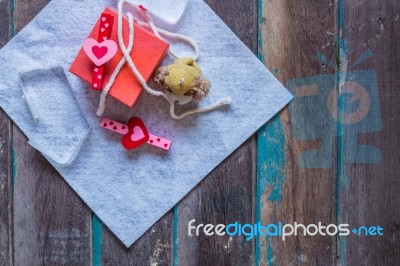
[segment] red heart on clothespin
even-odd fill
[[[122,139],[122,143],[125,148],[129,150],[134,149],[142,145],[148,141],[150,136],[145,125],[141,119],[137,117],[133,117],[129,120],[128,125],[128,133],[125,134]]]
[[[127,125],[121,123],[107,118],[102,118],[100,122],[100,126],[104,128],[123,135],[122,144],[125,148],[129,150],[134,149],[138,147],[147,142],[149,144],[154,146],[165,150],[169,150],[171,146],[171,141],[167,139],[148,133],[147,129],[141,119],[137,117],[132,117],[129,121]]]

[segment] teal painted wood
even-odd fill
[[[340,122],[338,126],[338,131],[337,166],[338,169],[336,179],[336,224],[344,223],[348,223],[348,210],[347,206],[343,202],[343,194],[342,190],[344,189],[346,195],[348,192],[348,181],[346,165],[344,154],[344,146],[345,146],[343,134],[344,134],[342,125]],[[338,92],[336,97],[339,97],[340,84],[341,80],[341,76],[339,67],[342,62],[342,53],[341,49],[344,49],[344,40],[341,34],[339,33],[343,31],[343,1],[339,0],[337,3],[337,36],[338,40],[336,46],[336,63],[337,61],[336,69],[339,70],[336,80],[337,83],[336,88]],[[337,236],[337,260],[340,265],[346,265],[347,247],[347,237]],[[343,116],[338,116],[341,121]],[[338,110],[340,107],[338,105]]]
[[[285,148],[285,140],[280,117],[277,115],[274,119],[260,129],[257,134],[257,149],[258,153],[257,160],[257,178],[256,201],[256,222],[263,220],[262,217],[263,204],[265,201],[279,203],[282,199],[282,191],[284,183],[285,156],[284,152]],[[275,258],[274,257],[274,252],[269,237],[265,237],[265,242],[261,242],[260,239],[264,237],[257,234],[256,249],[256,265],[259,265],[264,262],[269,265],[274,265]],[[267,198],[263,196],[268,189]],[[278,223],[279,221],[272,221],[272,223]]]
[[[102,230],[103,226],[101,221],[92,211],[92,243],[91,247],[92,251],[92,265],[95,266],[101,266],[102,254],[102,234],[103,234]]]
[[[329,67],[328,62],[333,59],[335,39],[335,2],[327,1],[259,1],[260,9],[259,16],[259,57],[276,76],[294,95],[295,99],[275,120],[261,129],[258,134],[258,167],[256,207],[256,219],[265,224],[282,222],[287,223],[297,222],[307,224],[320,222],[327,224],[336,222],[336,203],[335,199],[337,166],[336,159],[336,128],[332,120],[321,114],[328,112],[328,91],[335,87],[334,76],[335,69]],[[288,238],[284,242],[277,237],[267,237],[259,236],[256,245],[256,257],[258,265],[331,265],[336,263],[336,239],[317,236],[312,238],[301,236]]]
[[[177,204],[173,209],[173,264],[174,266],[178,266],[179,264],[179,256],[178,252],[179,248],[179,224],[178,207],[179,205]]]

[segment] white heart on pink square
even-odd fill
[[[141,127],[137,126],[135,126],[133,130],[133,132],[131,136],[131,140],[135,142],[140,140],[144,138],[145,136],[145,135]]]

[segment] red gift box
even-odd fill
[[[138,70],[146,81],[148,81],[157,67],[161,62],[168,50],[169,44],[157,37],[155,35],[139,26],[135,22],[134,27],[134,42],[133,49],[130,55]],[[126,62],[110,90],[109,94],[129,107],[133,106],[143,89],[139,82]],[[70,67],[69,71],[90,83],[92,82],[93,71],[95,71],[94,65],[82,49],[81,49]],[[122,53],[119,48],[117,53],[107,64],[103,76],[103,82],[104,86],[107,84],[115,68],[123,57]],[[117,22],[118,14],[110,8],[106,8],[103,13],[115,16],[110,39],[115,41],[118,45],[117,28]],[[129,36],[129,27],[127,18],[123,17],[123,34],[125,46],[127,45]],[[98,39],[100,23],[100,17],[96,24],[92,30],[88,38]]]

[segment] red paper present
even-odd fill
[[[169,48],[169,44],[160,39],[148,31],[139,26],[135,23],[134,28],[135,32],[133,49],[131,53],[131,57],[138,70],[146,81],[150,79],[156,68],[161,62]],[[111,88],[109,94],[129,107],[133,106],[143,89],[139,82],[126,62],[117,77],[114,84]],[[82,49],[81,49],[71,66],[69,70],[76,75],[90,83],[92,82],[93,68],[94,64],[88,57]],[[118,64],[123,57],[122,53],[119,48],[117,53],[107,64],[103,78],[104,86],[108,83],[111,75]],[[129,34],[129,27],[127,19],[123,17],[123,34],[126,47],[127,46]],[[97,39],[99,32],[100,18],[87,38]],[[118,43],[117,32],[117,23],[113,24],[111,39]],[[116,12],[107,7],[103,13],[113,15],[116,22],[118,16]]]

